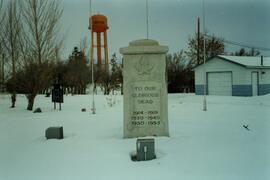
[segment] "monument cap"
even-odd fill
[[[168,46],[165,46],[159,45],[158,41],[149,39],[140,39],[138,40],[137,40],[130,42],[128,47],[126,47],[120,48],[120,53],[123,54],[164,54],[168,52]]]
[[[157,46],[159,45],[158,41],[149,39],[139,39],[141,40],[136,40],[129,43],[129,46]]]

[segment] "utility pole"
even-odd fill
[[[206,66],[205,68],[206,56],[206,51],[205,53],[206,49],[205,34],[205,5],[204,0],[203,1],[203,52],[204,56],[203,54],[204,62],[204,92],[203,107],[203,111],[207,111],[207,107],[206,94],[206,68],[205,70]]]
[[[198,16],[197,21],[197,65],[201,64],[200,63],[200,19]]]

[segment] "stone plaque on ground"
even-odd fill
[[[60,127],[50,127],[46,129],[45,133],[45,137],[48,139],[63,139],[64,137],[63,132],[63,128],[62,126]]]
[[[122,48],[121,47],[120,52],[123,56],[124,99],[124,138],[129,138],[147,136],[169,136],[168,123],[168,108],[166,74],[166,54],[168,50],[168,46],[160,46],[157,41],[151,40],[138,40],[130,43],[128,47]]]

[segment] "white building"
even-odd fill
[[[206,95],[216,95],[239,96],[251,96],[262,95],[270,93],[270,57],[263,57],[241,56],[227,56],[219,55],[208,60],[205,64],[200,65],[195,68],[195,91],[196,95],[204,95],[204,73],[206,73]]]

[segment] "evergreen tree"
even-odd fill
[[[112,56],[111,63],[110,61],[111,67],[111,80],[112,84],[111,87],[112,91],[120,89],[122,85],[123,81],[122,73],[122,69],[121,65],[117,63],[117,59],[116,54],[115,52]]]
[[[184,54],[184,50],[180,51],[180,52],[172,54],[168,54],[166,57],[167,67],[167,73],[168,91],[169,93],[188,92],[193,92],[194,90],[194,72],[192,71],[192,67],[191,63],[187,59]]]
[[[87,85],[90,81],[90,73],[89,69],[86,64],[86,57],[82,51],[81,51],[76,47],[74,47],[74,49],[72,53],[69,57],[67,65],[65,74],[63,79],[67,87],[72,94],[85,94]]]

